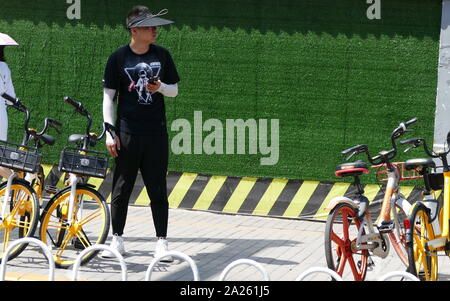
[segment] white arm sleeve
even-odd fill
[[[115,109],[114,98],[116,91],[117,90],[113,89],[104,88],[103,97],[103,116],[104,122],[106,122],[112,125],[115,125]],[[114,139],[112,137],[109,133],[110,132],[106,132],[106,142],[109,143],[114,143]]]
[[[178,94],[178,85],[176,84],[166,84],[162,82],[161,83],[160,87],[157,91],[165,96],[170,97],[176,97]]]
[[[1,63],[0,66],[0,94],[5,93],[6,93],[15,98],[16,96],[14,87],[12,81],[11,73],[9,68],[7,64],[5,63]],[[9,101],[5,100],[6,104],[10,105],[11,104]]]

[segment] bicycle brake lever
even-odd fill
[[[60,134],[62,133],[59,127],[54,125],[51,126],[56,130],[56,131],[59,135]]]
[[[407,148],[404,150],[404,153],[408,152],[412,149],[416,147],[412,146]]]
[[[348,161],[355,155],[356,155],[357,152],[355,151],[351,153],[346,159],[346,161]]]

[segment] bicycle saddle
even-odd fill
[[[76,143],[81,141],[86,138],[87,138],[87,135],[77,134],[73,134],[69,136],[68,141],[70,143]]]
[[[428,158],[419,158],[415,159],[410,159],[405,162],[405,169],[408,170],[413,170],[418,168],[422,169],[427,168],[435,168],[436,166],[435,162],[432,159]]]
[[[40,136],[40,139],[45,143],[51,146],[55,144],[55,138],[53,136],[46,134],[44,134]]]
[[[362,160],[358,160],[354,162],[344,163],[337,166],[335,171],[335,175],[339,177],[357,176],[368,173],[369,171],[367,164],[363,161]]]

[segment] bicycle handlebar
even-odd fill
[[[408,127],[417,122],[417,118],[414,118],[406,122],[402,123],[392,132],[391,139],[395,140],[396,139],[403,135],[404,133],[408,131]]]
[[[85,109],[81,103],[79,102],[74,101],[72,98],[68,97],[64,97],[64,101],[69,104],[73,106],[77,112],[86,117],[90,116],[89,115],[89,112]]]
[[[10,95],[6,93],[2,93],[2,97],[11,103],[11,106],[21,112],[26,113],[26,118],[24,124],[24,130],[25,134],[23,139],[22,144],[25,145],[29,142],[32,137],[38,147],[39,145],[39,141],[43,141],[45,143],[49,145],[54,145],[55,141],[54,137],[45,133],[50,125],[52,127],[59,133],[61,133],[59,127],[62,126],[62,123],[54,119],[50,118],[45,118],[44,124],[44,128],[39,133],[35,130],[28,127],[30,118],[30,113],[28,109],[22,102],[19,98],[15,98]]]
[[[407,152],[415,148],[418,148],[422,144],[427,155],[433,158],[439,158],[443,163],[444,171],[449,171],[450,169],[449,165],[448,164],[447,156],[450,152],[450,147],[447,151],[443,151],[438,153],[433,150],[430,150],[430,149],[426,143],[426,140],[422,138],[414,138],[406,140],[400,142],[401,145],[408,145],[412,144],[413,145],[409,147],[403,152]],[[447,143],[449,143],[450,141],[450,130],[447,135]]]
[[[12,97],[12,96],[6,93],[2,93],[2,95],[1,96],[8,101],[11,102],[11,106],[16,109],[24,113],[26,113],[28,110],[22,103],[20,99]]]
[[[87,146],[98,141],[102,139],[107,131],[110,133],[113,138],[117,135],[114,126],[108,123],[104,122],[101,135],[99,136],[90,133],[91,128],[92,124],[92,118],[90,114],[84,107],[80,102],[75,102],[72,98],[68,97],[64,97],[64,101],[74,107],[76,112],[84,116],[88,119],[88,123],[86,129],[86,133],[85,138],[82,139],[83,143],[83,148],[87,148]]]
[[[402,136],[406,132],[408,131],[408,127],[417,122],[417,118],[414,118],[406,122],[402,123],[392,132],[391,137],[391,141],[393,148],[388,151],[383,151],[379,152],[376,156],[372,157],[369,152],[367,145],[363,144],[357,145],[345,150],[340,153],[345,156],[350,155],[345,159],[348,160],[357,154],[366,153],[369,162],[373,165],[377,165],[385,163],[389,163],[397,154],[397,146],[395,140]]]

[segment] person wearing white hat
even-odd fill
[[[11,75],[11,72],[5,58],[4,52],[5,46],[16,46],[19,44],[9,36],[3,33],[0,33],[0,95],[6,93],[13,97],[16,97]],[[6,108],[8,101],[0,96],[0,140],[7,141],[8,122],[8,118]],[[11,174],[10,170],[0,166],[0,177],[7,178]]]
[[[110,56],[106,65],[103,82],[104,89],[103,106],[104,122],[116,126],[117,136],[113,137],[108,134],[106,144],[108,150],[115,159],[111,204],[112,240],[111,246],[123,255],[125,251],[122,236],[124,230],[128,205],[138,172],[140,170],[149,198],[157,240],[155,251],[155,257],[168,251],[167,235],[169,206],[166,177],[168,165],[168,136],[166,122],[164,97],[176,97],[178,93],[178,87],[179,77],[174,63],[169,51],[155,43],[158,35],[157,30],[159,26],[171,24],[172,21],[161,18],[168,10],[163,10],[156,14],[151,14],[148,8],[144,6],[135,6],[127,15],[126,26],[130,34],[130,43],[118,49]],[[102,253],[102,257],[111,257],[112,253],[106,250]],[[114,101],[118,98],[116,122]],[[172,261],[172,257],[165,257],[162,261]]]

